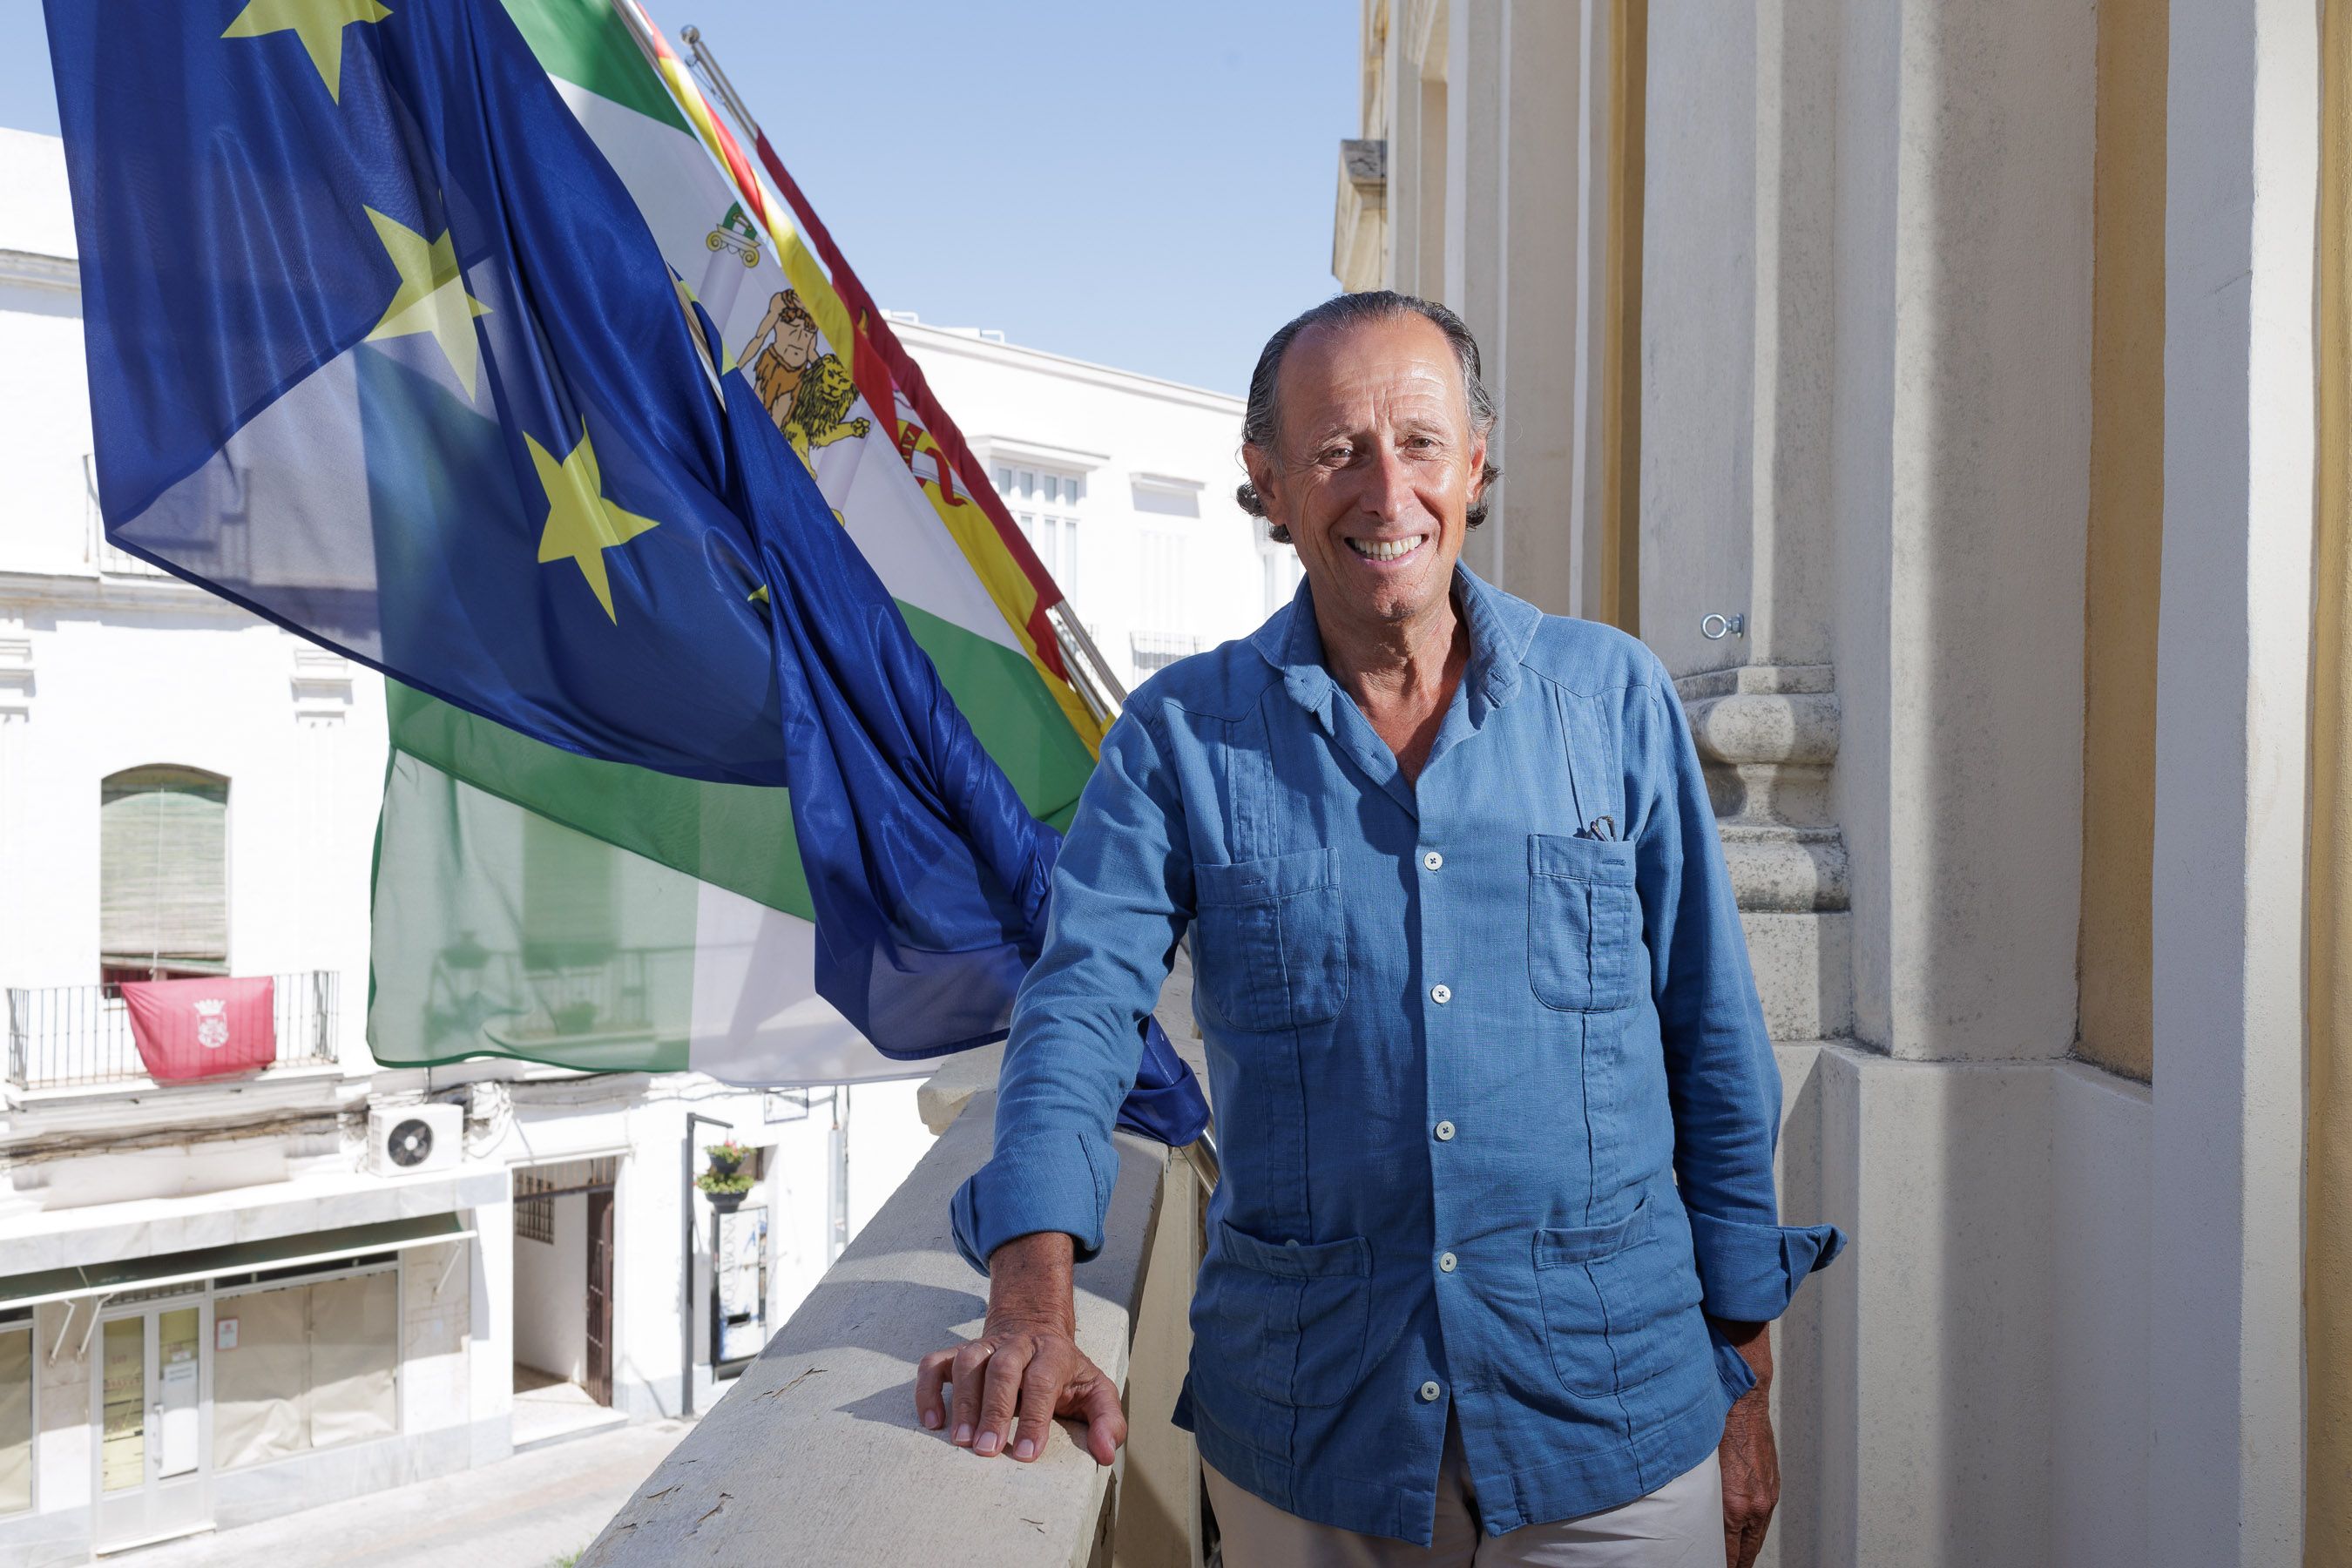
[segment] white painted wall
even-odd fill
[[[1131,687],[1136,681],[1130,638],[1136,633],[1182,632],[1207,647],[1253,631],[1268,615],[1263,553],[1290,548],[1260,544],[1261,527],[1242,512],[1233,495],[1244,477],[1239,459],[1243,401],[1234,397],[907,320],[894,315],[895,329],[978,457],[991,469],[1057,468],[1083,478],[1078,570],[1075,582],[1061,584],[1114,671]],[[1180,579],[1171,592],[1146,542],[1150,535],[1171,541]],[[1179,606],[1171,626],[1153,607],[1155,593]],[[1236,363],[1230,372],[1233,384],[1244,384],[1253,366]],[[1006,503],[1016,512],[1041,509],[1014,497]]]
[[[897,1190],[935,1141],[918,1113],[915,1099],[922,1079],[909,1079],[852,1086],[845,1091],[851,1110],[849,1148],[851,1165],[848,1210],[852,1237],[861,1230]]]
[[[578,1383],[586,1373],[586,1272],[587,1263],[586,1194],[573,1194],[551,1199],[553,1242],[548,1243],[518,1235],[514,1240],[515,1313],[514,1355],[516,1363]]]

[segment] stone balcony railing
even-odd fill
[[[1124,1391],[1130,1436],[1117,1465],[1103,1469],[1060,1425],[1034,1462],[977,1458],[918,1423],[911,1387],[920,1356],[978,1333],[987,1285],[957,1254],[948,1231],[949,1195],[987,1159],[993,1133],[995,1049],[954,1059],[923,1089],[922,1107],[939,1140],[785,1325],[582,1555],[579,1568],[681,1568],[685,1565],[904,1563],[1033,1568],[1200,1568],[1202,1550],[1198,1460],[1190,1437],[1169,1422],[1190,1354],[1189,1300],[1201,1246],[1202,1182],[1192,1156],[1119,1133],[1120,1167],[1099,1256],[1076,1269],[1076,1342]],[[1190,1048],[1189,976],[1179,970],[1160,1012],[1172,1039]]]

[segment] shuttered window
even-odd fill
[[[226,973],[228,953],[226,879],[226,780],[191,769],[150,766],[115,774],[101,784],[101,963],[109,971],[161,969],[183,973]]]

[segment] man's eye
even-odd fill
[[[1328,466],[1342,466],[1352,458],[1352,448],[1345,446],[1337,446],[1324,449],[1318,460]]]

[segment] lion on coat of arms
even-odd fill
[[[872,423],[867,417],[844,418],[857,395],[854,380],[836,354],[829,353],[819,357],[799,382],[790,416],[782,426],[782,431],[806,463],[812,451],[843,438],[862,438],[868,434]]]
[[[845,418],[857,394],[854,379],[836,353],[818,352],[821,342],[814,318],[793,289],[773,295],[769,310],[737,361],[749,366],[756,395],[772,420],[807,464],[814,450],[844,438],[862,438],[869,433],[872,422],[867,417]]]

